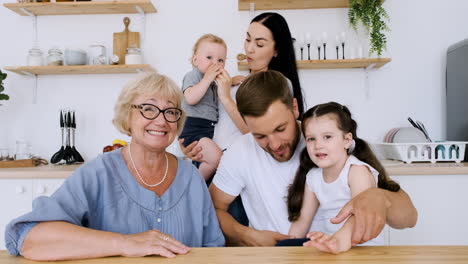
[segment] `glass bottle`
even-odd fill
[[[31,48],[28,53],[27,65],[30,66],[42,66],[43,64],[43,52],[38,48]]]
[[[50,50],[49,48],[47,59],[47,65],[52,66],[56,66],[63,65],[63,55],[62,51],[58,48],[51,48]]]

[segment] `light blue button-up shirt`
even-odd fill
[[[211,199],[204,180],[195,167],[189,162],[179,159],[176,177],[170,186],[160,198],[155,193],[144,188],[136,181],[130,172],[122,156],[121,149],[101,155],[78,168],[51,197],[40,197],[33,201],[33,211],[15,219],[8,224],[5,234],[6,247],[11,255],[19,255],[25,237],[32,227],[40,222],[49,221],[63,221],[97,230],[107,231],[125,234],[133,234],[155,229],[168,234],[189,247],[210,247],[223,246],[225,242]]]

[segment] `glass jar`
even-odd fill
[[[125,57],[125,64],[142,64],[142,57],[140,49],[135,47],[129,47],[131,48],[127,48],[127,53]]]
[[[57,48],[51,48],[50,50],[49,48],[47,59],[47,65],[52,66],[56,66],[63,65],[63,54],[61,50]]]
[[[29,66],[42,66],[43,64],[43,52],[38,48],[31,48],[28,53],[28,57],[27,64]]]
[[[16,141],[16,145],[15,160],[18,160],[27,159],[31,158],[31,147],[27,141],[22,140],[18,140]]]

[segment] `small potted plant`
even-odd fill
[[[3,93],[3,92],[5,89],[3,84],[3,80],[5,80],[7,76],[7,74],[2,72],[0,69],[0,101],[3,100],[8,100],[11,98],[8,95]]]
[[[358,21],[361,21],[367,33],[367,36],[370,37],[370,44],[369,55],[375,52],[379,58],[382,54],[382,51],[386,49],[387,40],[384,31],[388,31],[390,30],[386,23],[389,18],[387,13],[382,6],[383,0],[349,0],[349,9],[348,16],[349,22],[353,29],[357,32]]]

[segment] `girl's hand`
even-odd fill
[[[163,233],[156,229],[155,229],[144,232],[135,234],[123,235],[123,239],[121,245],[122,256],[129,257],[140,257],[150,255],[158,255],[170,258],[177,256],[174,254],[185,254],[189,252],[190,248],[181,243],[171,236],[167,234]]]
[[[237,76],[232,77],[232,82],[231,86],[236,86],[241,84],[246,78],[246,77],[241,75],[237,75]]]
[[[210,65],[203,77],[203,79],[207,80],[209,83],[213,82],[220,73],[224,70],[222,67],[222,65],[217,64],[214,64]]]
[[[186,147],[185,148],[183,144],[184,140],[182,137],[180,140],[179,138],[179,145],[184,155],[188,158],[195,161],[202,162],[203,162],[202,157],[203,159],[203,154],[201,153],[202,149],[202,147],[200,146],[198,146],[198,141],[195,141],[190,144]]]
[[[218,87],[217,89],[218,93],[218,97],[222,100],[227,98],[231,98],[230,91],[231,86],[232,82],[231,78],[228,72],[224,69],[223,69],[221,73],[216,77],[216,82]]]

